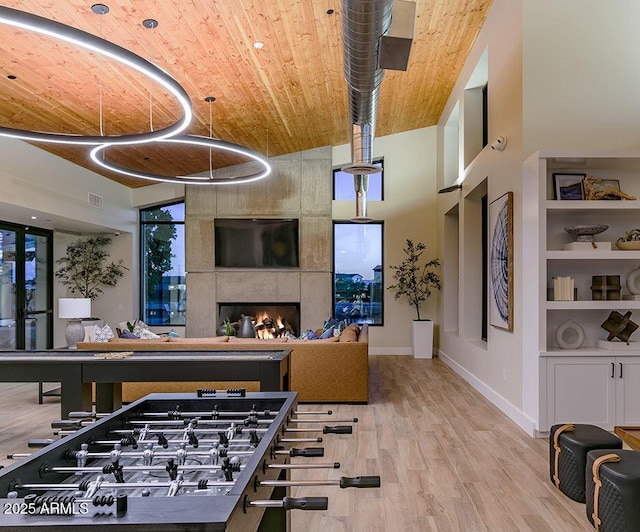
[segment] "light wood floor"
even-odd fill
[[[407,356],[371,356],[370,361],[370,401],[368,405],[300,405],[303,410],[333,410],[336,417],[359,417],[353,435],[326,435],[324,462],[341,462],[341,469],[297,471],[291,477],[302,479],[338,479],[342,476],[381,475],[381,489],[341,489],[337,486],[292,488],[292,496],[329,496],[329,510],[324,512],[291,512],[292,531],[297,532],[327,532],[497,531],[593,531],[586,518],[584,505],[574,502],[555,490],[549,481],[548,444],[545,439],[531,439],[439,360],[417,360]],[[47,398],[44,405],[37,405],[37,384],[0,384],[0,464],[15,463],[5,459],[8,452],[26,451],[26,440],[35,437],[51,437],[50,421],[59,417],[59,404],[55,398]]]

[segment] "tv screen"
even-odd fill
[[[215,242],[215,267],[260,268],[299,267],[298,252],[298,219],[251,219],[218,219],[214,220]]]

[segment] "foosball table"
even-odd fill
[[[0,471],[0,528],[67,531],[97,526],[107,530],[168,531],[276,531],[288,529],[288,510],[327,510],[327,497],[289,498],[290,486],[313,485],[368,488],[381,486],[379,476],[343,477],[336,480],[295,482],[290,479],[291,470],[306,468],[340,468],[338,463],[321,463],[325,448],[317,445],[330,433],[352,433],[353,425],[326,425],[330,412],[303,412],[298,410],[295,392],[246,393],[242,390],[201,390],[190,394],[152,394],[103,417],[91,412],[70,413],[71,419],[57,422],[64,437],[27,456],[13,456],[21,461]],[[353,423],[357,418],[347,420],[331,419],[331,423]]]

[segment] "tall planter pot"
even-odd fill
[[[434,324],[432,320],[414,320],[413,323],[412,333],[413,343],[413,354],[414,358],[432,358],[433,354],[433,332]]]

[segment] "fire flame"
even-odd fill
[[[284,329],[284,325],[282,322],[282,317],[277,315],[276,319],[264,312],[256,316],[256,337],[262,339],[273,339],[280,334],[280,331]]]

